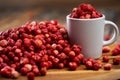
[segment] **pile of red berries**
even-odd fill
[[[95,9],[91,4],[85,4],[84,3],[80,4],[77,8],[73,8],[72,13],[71,11],[70,17],[73,18],[85,19],[89,19],[102,17],[102,14]]]
[[[82,62],[84,57],[83,54],[80,53],[82,48],[78,45],[70,45],[68,38],[67,32],[65,28],[66,27],[61,26],[57,21],[53,20],[49,21],[42,21],[38,23],[34,21],[32,22],[28,22],[20,27],[1,32],[0,35],[0,75],[4,77],[11,78],[17,78],[19,75],[20,72],[23,75],[27,75],[28,77],[28,79],[33,80],[34,78],[34,76],[37,76],[42,75],[40,76],[46,75],[47,69],[56,68],[63,69],[61,68],[68,67],[70,71],[71,70],[76,70],[76,69]]]

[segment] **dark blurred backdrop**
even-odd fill
[[[18,26],[23,24],[29,20],[31,21],[34,20],[36,21],[47,20],[55,19],[59,21],[59,23],[60,23],[65,26],[65,19],[66,15],[70,13],[73,7],[77,7],[80,3],[89,3],[93,5],[95,7],[100,11],[106,15],[106,19],[112,20],[114,22],[119,26],[120,26],[120,0],[0,0],[0,31],[15,27],[19,27]]]

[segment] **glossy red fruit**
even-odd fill
[[[27,71],[31,71],[32,69],[32,65],[30,64],[26,64],[23,66],[29,70]]]
[[[36,75],[34,76],[39,76],[40,74],[40,72],[38,68],[33,68],[32,72]]]
[[[56,49],[56,46],[58,46],[54,43],[51,45],[52,49]]]
[[[48,68],[49,66],[48,62],[41,62],[40,65],[40,67],[44,67]]]
[[[55,57],[55,56],[50,55],[48,58],[50,61],[53,61]]]
[[[14,70],[13,70],[11,74],[12,74],[12,78],[16,79],[19,78],[20,75],[19,72],[18,72]]]
[[[76,62],[69,62],[68,66],[69,68],[69,70],[76,70],[78,66]]]
[[[86,64],[87,60],[86,58],[83,58],[82,61],[83,64]]]
[[[60,60],[58,58],[54,58],[53,63],[56,67],[56,64],[58,64]]]
[[[27,38],[24,38],[24,42],[23,40],[25,46],[28,47],[32,46],[31,45],[31,40]]]
[[[57,20],[51,20],[50,23],[56,25],[58,24]]]
[[[6,66],[0,70],[1,77],[2,76],[7,78],[11,78],[12,76],[12,68],[8,67],[10,66]]]
[[[74,55],[76,55],[74,51],[70,51],[68,54],[69,57],[72,58],[76,56]]]
[[[57,50],[62,51],[63,49],[63,48],[59,43],[56,47]]]
[[[80,53],[80,54],[77,55],[77,56],[80,60],[81,62],[84,58],[84,55]]]
[[[27,75],[28,71],[29,72],[28,68],[24,67],[22,67],[20,71],[21,74],[23,75]]]
[[[59,69],[63,69],[64,68],[64,64],[63,63],[59,63],[58,66]]]
[[[109,35],[106,35],[104,36],[104,40],[107,40],[105,41],[110,40],[111,36]]]
[[[79,58],[80,57],[75,56],[73,59],[73,61],[77,63],[77,65],[80,65],[81,61]]]
[[[96,60],[92,58],[88,58],[87,61],[91,61],[93,65],[95,62],[96,64]]]
[[[9,39],[8,42],[8,43],[10,46],[14,46],[15,42],[13,39]]]
[[[59,53],[59,51],[57,50],[53,50],[52,54],[55,56],[57,56]]]
[[[33,40],[33,45],[37,48],[41,48],[41,47],[43,43],[40,39],[35,39],[37,40]]]
[[[102,51],[103,53],[110,52],[110,47],[108,46],[104,46],[102,49]]]
[[[112,66],[110,63],[108,63],[104,65],[104,70],[111,70]]]
[[[120,63],[120,58],[113,58],[113,64],[115,65],[119,65]]]
[[[3,47],[8,45],[8,41],[4,39],[2,40],[0,40],[0,46],[2,46]]]
[[[20,60],[20,64],[28,64],[29,63],[29,59],[27,58],[23,58]]]
[[[17,49],[19,48],[15,49],[15,53],[18,54],[22,52],[21,49]]]
[[[27,72],[27,79],[30,80],[35,80],[35,76],[33,72],[29,72],[28,74]]]
[[[18,35],[17,34],[13,32],[10,36],[12,39],[16,41],[18,39]]]
[[[93,64],[93,69],[95,70],[99,70],[101,66],[101,64],[100,64],[96,62],[96,63]]]
[[[63,51],[65,51],[63,52],[67,54],[71,51],[70,47],[65,47]]]
[[[86,61],[85,65],[87,69],[92,69],[93,65],[91,61]]]
[[[58,54],[58,57],[60,60],[61,61],[65,60],[67,57],[67,55],[66,54],[62,52],[63,53]]]
[[[40,72],[41,76],[45,76],[47,72],[47,68],[46,67],[42,67],[40,70]]]
[[[48,67],[49,69],[53,68],[53,64],[52,61],[48,61]]]
[[[109,57],[104,55],[102,58],[103,60],[103,62],[109,62]]]
[[[0,64],[3,63],[3,58],[0,57]]]
[[[113,49],[112,51],[112,55],[115,56],[119,55],[120,53],[120,51],[116,49]]]

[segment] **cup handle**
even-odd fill
[[[114,31],[113,35],[111,39],[107,41],[103,41],[103,46],[104,46],[114,43],[112,42],[116,42],[115,41],[119,35],[119,30],[116,24],[111,21],[109,21],[105,20],[105,26],[107,24],[108,25],[112,25],[112,26],[114,30]]]

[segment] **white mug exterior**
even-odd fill
[[[114,35],[111,40],[112,41],[106,42],[108,41],[104,41],[104,28],[105,24],[108,24],[105,22],[105,18],[104,14],[103,17],[91,19],[82,19],[70,18],[69,15],[66,17],[67,21],[67,27],[68,35],[70,39],[71,44],[77,44],[82,46],[82,52],[85,56],[87,58],[97,58],[101,57],[102,53],[102,49],[103,45],[107,45],[113,43],[116,39],[118,36],[119,32],[117,27],[115,24],[114,31]],[[113,25],[114,27],[114,24],[108,23],[109,24]]]
[[[108,45],[114,42],[119,35],[119,30],[116,24],[110,21],[106,20],[105,19],[105,24],[113,25],[111,26],[114,27],[114,33],[111,39],[107,41],[103,41],[103,46]]]

